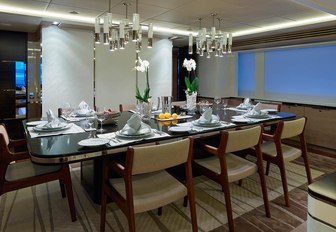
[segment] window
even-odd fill
[[[249,52],[245,53],[239,53],[238,56],[238,95],[244,97],[250,97],[254,96],[255,88],[256,88],[255,75],[255,68],[256,62],[255,53],[253,52]]]

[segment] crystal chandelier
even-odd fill
[[[223,54],[232,52],[232,33],[226,32],[222,32],[220,28],[220,24],[222,20],[221,18],[217,18],[219,26],[217,31],[215,25],[215,16],[218,14],[212,13],[213,26],[211,28],[210,32],[208,33],[206,28],[202,28],[201,25],[202,18],[198,18],[199,22],[199,30],[198,34],[196,38],[196,52],[199,56],[203,56],[206,51],[207,55],[207,58],[211,58],[211,54],[217,57],[223,57]],[[189,54],[193,54],[193,36],[190,32],[189,39]]]
[[[126,18],[121,20],[119,24],[113,23],[112,21],[111,4],[111,0],[109,0],[109,12],[105,15],[101,15],[95,18],[95,35],[94,39],[96,44],[102,43],[105,45],[109,45],[110,51],[114,51],[120,49],[125,49],[125,45],[129,43],[130,39],[135,43],[136,53],[140,52],[142,47],[142,26],[140,23],[140,16],[138,12],[138,0],[136,0],[136,11],[133,15],[133,19],[132,23],[129,22],[128,18],[128,7],[131,3],[122,3],[126,8]],[[153,44],[153,24],[151,23],[148,25],[143,25],[148,28],[148,42],[147,44],[148,48],[151,48]],[[101,29],[101,19],[103,19],[102,30]]]

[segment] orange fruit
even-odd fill
[[[173,119],[175,119],[179,116],[175,113],[173,113],[172,116]]]
[[[171,117],[171,114],[167,112],[167,113],[164,114],[165,118],[168,119]]]
[[[165,114],[164,113],[160,113],[158,116],[159,119],[165,119]]]

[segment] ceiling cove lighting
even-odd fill
[[[221,18],[217,18],[218,22],[218,30],[216,29],[215,24],[215,19],[216,13],[211,13],[213,24],[210,31],[208,33],[206,28],[202,28],[201,25],[202,18],[199,18],[199,30],[198,34],[196,38],[196,52],[199,56],[203,56],[205,51],[207,54],[207,58],[211,58],[211,54],[214,54],[215,57],[223,57],[223,54],[227,53],[231,53],[232,49],[232,33],[226,32],[221,32],[220,24],[222,20]],[[193,35],[191,32],[189,35],[189,48],[188,50],[189,54],[193,54]]]
[[[76,22],[88,24],[93,25],[95,24],[95,18],[76,15],[67,13],[65,14],[47,11],[34,10],[29,8],[15,7],[4,4],[0,4],[0,12],[15,14],[31,16],[44,18],[52,20],[62,21],[63,20]],[[308,25],[333,21],[336,20],[336,15],[327,15],[329,16],[318,17],[302,20],[295,21],[288,23],[284,23],[267,26],[249,30],[245,30],[233,32],[231,36],[236,37],[271,31]],[[158,33],[166,33],[171,35],[175,35],[188,36],[191,34],[195,37],[199,34],[196,32],[190,32],[190,30],[182,30],[163,27],[159,27],[155,26],[153,30]],[[148,30],[148,26],[141,26],[142,30]],[[117,24],[121,22],[119,22],[112,22]]]
[[[142,28],[145,27],[148,32],[148,40],[147,47],[152,49],[153,43],[153,24],[151,23],[148,25],[140,25],[140,16],[138,12],[138,0],[136,0],[136,11],[133,15],[133,19],[132,23],[129,22],[128,17],[128,7],[131,3],[122,3],[126,8],[126,18],[122,20],[117,24],[112,22],[111,4],[111,0],[109,2],[109,11],[106,15],[100,16],[95,19],[95,43],[98,44],[102,43],[105,45],[109,45],[110,51],[114,51],[120,49],[125,49],[125,45],[131,40],[135,43],[136,53],[140,52],[142,47]],[[101,29],[101,18],[103,19],[102,30]]]

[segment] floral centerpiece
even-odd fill
[[[146,87],[145,87],[143,95],[140,92],[138,85],[136,85],[136,99],[143,102],[149,102],[150,95],[149,94],[150,90],[149,81],[149,76],[148,71],[149,67],[149,63],[147,60],[143,60],[139,57],[136,61],[136,64],[135,69],[140,72],[145,72],[146,74]]]
[[[136,98],[139,102],[137,105],[137,111],[140,115],[142,117],[146,117],[144,118],[150,117],[151,111],[151,105],[150,98],[151,98],[150,94],[149,77],[149,73],[148,71],[149,67],[149,63],[147,60],[143,60],[139,57],[137,58],[135,69],[139,72],[145,72],[146,74],[146,86],[144,90],[143,94],[141,94],[137,83],[136,86]]]
[[[187,89],[185,92],[186,94],[187,103],[187,107],[188,111],[193,112],[194,112],[196,108],[197,92],[197,88],[199,84],[199,78],[195,75],[196,64],[195,60],[191,59],[187,60],[188,59],[184,59],[183,66],[184,67],[187,69],[188,73],[188,77],[185,77],[185,82]],[[193,71],[195,77],[194,78],[191,83],[191,80],[190,82],[191,75],[191,71]]]
[[[197,92],[197,88],[199,83],[199,78],[195,75],[196,64],[195,60],[191,59],[187,60],[188,59],[184,59],[183,66],[184,67],[187,69],[188,73],[188,77],[185,77],[185,83],[187,88],[186,92],[190,95],[194,93],[195,92]],[[191,71],[193,71],[195,78],[190,82],[191,75]]]

